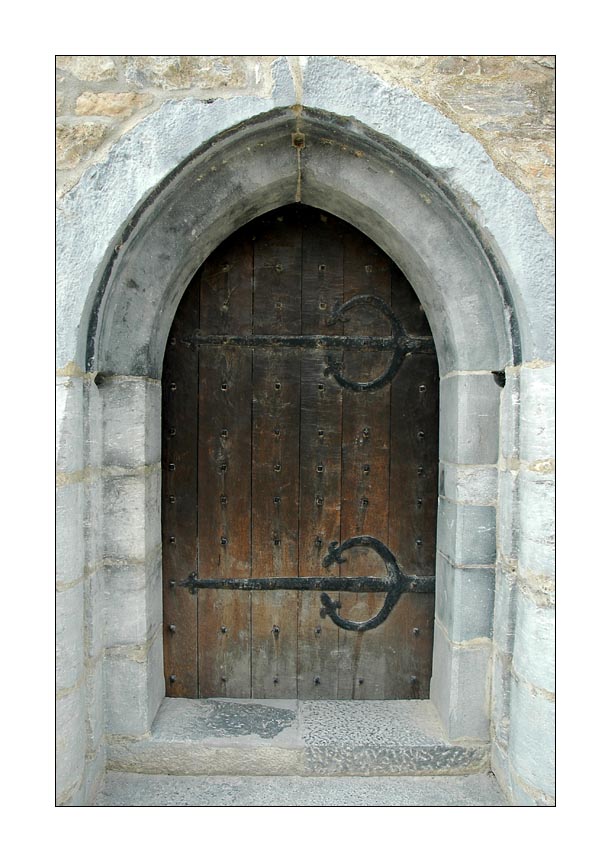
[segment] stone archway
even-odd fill
[[[439,581],[431,694],[449,738],[489,739],[489,680],[496,538],[495,480],[499,448],[498,420],[501,391],[493,374],[518,361],[520,348],[505,287],[481,241],[435,179],[417,161],[364,128],[305,110],[271,112],[209,143],[195,153],[140,208],[107,265],[90,321],[87,371],[96,374],[105,430],[104,464],[119,471],[105,480],[105,543],[107,558],[117,561],[117,581],[129,557],[136,551],[139,562],[130,576],[140,584],[139,607],[129,606],[130,626],[136,625],[145,639],[137,655],[106,651],[109,732],[135,736],[148,731],[164,692],[161,667],[159,523],[159,380],[166,339],[178,302],[197,267],[222,240],[253,217],[296,199],[329,211],[356,226],[393,257],[413,285],[428,315],[438,351],[441,377],[440,496],[437,569]],[[107,614],[116,624],[119,646],[128,606],[121,590],[108,595]],[[469,596],[457,584],[469,574]]]

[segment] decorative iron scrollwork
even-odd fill
[[[335,541],[329,544],[327,553],[322,562],[324,568],[346,562],[346,558],[342,556],[345,551],[357,546],[372,548],[385,563],[387,578],[361,577],[292,577],[237,579],[199,579],[194,571],[188,578],[178,582],[177,586],[188,588],[193,595],[199,589],[224,589],[249,591],[272,590],[295,590],[300,591],[321,590],[321,617],[327,616],[340,628],[351,631],[367,631],[375,628],[385,621],[404,592],[430,593],[434,591],[434,577],[419,577],[406,574],[399,565],[394,555],[383,542],[371,536],[365,535],[353,537],[340,544]],[[386,598],[380,611],[368,620],[361,622],[346,620],[338,614],[339,602],[332,600],[326,591],[343,592],[386,592]]]
[[[374,295],[362,294],[353,297],[335,309],[327,322],[330,327],[345,319],[346,312],[360,306],[370,306],[378,310],[390,322],[392,335],[388,336],[326,335],[273,335],[269,334],[235,335],[208,335],[196,330],[189,338],[183,339],[183,343],[195,346],[235,346],[252,348],[261,347],[272,348],[346,350],[392,352],[392,357],[386,371],[371,381],[352,381],[342,373],[342,362],[327,354],[325,374],[333,377],[340,386],[355,391],[374,391],[391,382],[400,368],[406,356],[416,353],[434,354],[433,338],[429,336],[412,337],[407,334],[400,320],[383,299]]]

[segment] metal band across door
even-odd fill
[[[434,346],[422,308],[405,278],[382,252],[353,228],[325,213],[298,205],[259,218],[226,242],[205,263],[181,302],[170,336],[164,369],[163,501],[164,635],[167,694],[180,696],[395,698],[428,696],[432,647],[437,465],[438,375]],[[321,570],[338,564],[350,570],[345,577],[324,576]]]

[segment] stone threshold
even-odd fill
[[[489,767],[489,745],[475,742],[450,743],[445,739],[436,711],[430,701],[323,701],[165,698],[148,736],[138,740],[112,740],[108,747],[108,770],[162,775],[273,776],[449,776],[485,772]]]
[[[474,807],[503,806],[508,805],[493,775],[488,773],[462,776],[324,777],[256,776],[184,776],[152,775],[124,772],[109,772],[95,802],[96,807],[183,807],[187,806],[234,807],[410,807],[415,806]]]

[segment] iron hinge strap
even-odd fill
[[[329,616],[335,624],[344,629],[358,631],[370,630],[381,624],[387,617],[403,593],[433,593],[435,588],[435,578],[431,576],[416,576],[406,574],[398,564],[393,554],[381,541],[369,536],[356,536],[342,543],[332,542],[322,563],[323,567],[345,562],[342,553],[354,546],[370,547],[383,559],[387,570],[388,578],[360,577],[291,577],[239,579],[200,579],[194,572],[176,585],[188,588],[193,595],[199,589],[217,589],[251,591],[280,590],[351,592],[356,593],[367,592],[386,593],[386,599],[380,611],[368,620],[361,622],[346,620],[338,614],[340,603],[330,598],[326,592],[321,595],[321,616]]]

